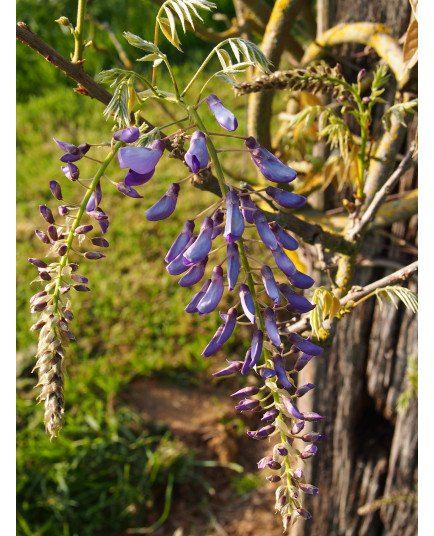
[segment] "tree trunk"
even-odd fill
[[[290,531],[291,536],[413,536],[417,533],[417,504],[414,499],[417,482],[417,399],[413,398],[405,411],[397,412],[397,401],[408,385],[406,371],[409,358],[417,356],[417,317],[400,303],[398,310],[383,301],[382,307],[373,297],[337,323],[335,335],[330,348],[321,356],[312,360],[302,372],[301,384],[312,381],[317,388],[299,402],[301,411],[315,411],[328,417],[313,429],[327,435],[328,441],[318,445],[320,452],[305,465],[306,481],[319,487],[320,496],[304,496],[305,507],[313,513],[313,520],[297,523]],[[393,34],[399,38],[405,31],[409,22],[410,8],[408,0],[366,2],[366,0],[318,0],[318,27],[319,33],[340,22],[371,21],[382,22],[391,28]],[[362,254],[369,258],[380,257],[395,266],[389,270],[358,267],[353,284],[362,285],[378,279],[416,259],[394,244],[397,238],[415,244],[417,216],[408,221],[394,224],[389,232],[392,237],[383,235],[367,236]],[[399,192],[416,187],[413,170],[408,170],[400,181]],[[415,120],[409,127],[408,139],[414,139]],[[415,280],[408,284],[413,291],[417,291]],[[358,508],[370,504],[359,513]]]

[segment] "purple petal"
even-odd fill
[[[222,345],[229,339],[233,332],[236,325],[237,312],[236,308],[233,307],[228,310],[225,321],[224,328],[221,334],[218,342]]]
[[[195,131],[192,135],[189,148],[184,157],[185,161],[190,168],[193,173],[196,173],[208,165],[209,157],[206,142],[206,138],[204,133],[200,131]]]
[[[227,109],[217,97],[216,95],[212,94],[205,99],[210,110],[221,127],[228,131],[236,131],[238,124],[237,119],[233,113]]]
[[[67,163],[67,165],[61,167],[61,170],[68,179],[72,181],[76,181],[79,177],[79,169],[75,164],[71,163]]]
[[[270,186],[268,186],[265,191],[271,197],[282,207],[290,209],[302,207],[306,203],[307,199],[303,196],[277,188]]]
[[[207,256],[210,251],[212,246],[212,242],[211,238],[213,230],[212,218],[206,216],[202,222],[199,234],[194,243],[187,249],[185,251],[183,255],[183,261],[186,266],[190,266],[199,263]]]
[[[226,216],[226,221],[225,230],[223,235],[228,242],[233,242],[239,239],[242,235],[244,231],[245,226],[244,219],[239,209],[239,203],[238,198],[235,192],[229,191],[226,196],[226,205],[227,209]]]
[[[102,199],[102,194],[100,182],[98,182],[93,193],[92,193],[86,206],[86,212],[91,212],[95,210],[100,203]],[[95,200],[95,196],[96,198],[96,203]]]
[[[240,371],[242,375],[246,375],[251,368],[252,368],[251,349],[252,348],[249,348],[246,353],[244,362]]]
[[[308,363],[312,358],[314,356],[304,353],[303,352],[297,360],[294,366],[294,370],[297,372],[301,371]]]
[[[159,221],[168,218],[175,210],[179,192],[180,188],[179,184],[175,183],[172,183],[167,191],[160,200],[145,212],[145,216],[148,221]]]
[[[296,333],[290,332],[288,335],[288,339],[300,350],[310,355],[317,356],[323,353],[324,349],[321,347],[305,339]]]
[[[211,340],[205,348],[201,355],[206,358],[207,357],[209,357],[213,355],[221,348],[222,344],[219,343],[219,339],[223,331],[224,327],[224,325],[220,325],[218,329],[215,334]]]
[[[70,163],[75,162],[81,159],[82,158],[82,154],[72,155],[74,154],[72,154],[67,153],[58,159],[62,162],[65,163]]]
[[[281,227],[277,222],[274,221],[269,223],[269,226],[275,235],[278,243],[283,249],[292,250],[296,250],[299,246],[298,242]]]
[[[197,307],[198,304],[205,295],[206,291],[207,291],[211,284],[211,279],[207,279],[202,287],[199,292],[194,295],[191,301],[187,306],[184,311],[191,314],[198,312]]]
[[[311,278],[311,277],[296,270],[295,274],[289,275],[287,273],[287,277],[291,285],[292,285],[297,288],[302,289],[307,289],[311,287],[314,283],[314,279]]]
[[[239,284],[239,293],[243,310],[245,314],[252,324],[255,324],[255,308],[252,296],[250,292],[249,287],[245,284]]]
[[[281,295],[278,287],[273,275],[273,273],[270,267],[264,264],[261,269],[261,274],[267,295],[274,301],[275,305],[280,305],[282,296]]]
[[[303,414],[301,413],[295,405],[290,398],[283,396],[282,399],[284,405],[292,417],[302,420],[304,420]]]
[[[160,140],[155,140],[150,147],[135,147],[131,146],[127,147],[123,147],[119,149],[118,154],[119,163],[121,168],[128,168],[140,174],[145,174],[151,172],[155,168],[163,153],[165,147],[163,142]]]
[[[188,270],[188,266],[185,265],[183,261],[183,250],[178,256],[173,259],[166,267],[166,269],[171,276],[180,275]],[[185,247],[186,248],[193,244],[196,239],[193,235]]]
[[[257,208],[255,204],[251,199],[249,195],[240,195],[239,198],[241,206],[243,216],[246,222],[250,224],[254,224],[253,216],[254,212]],[[248,190],[243,188],[242,193],[247,194]]]
[[[140,133],[139,128],[135,127],[130,127],[117,131],[113,134],[113,139],[124,142],[125,143],[132,143],[136,141],[139,137]]]
[[[247,411],[258,410],[260,407],[260,403],[257,399],[253,400],[246,399],[241,401],[240,402],[239,404],[234,407],[238,411]]]
[[[175,240],[168,252],[165,258],[165,262],[169,263],[172,261],[181,253],[186,249],[188,243],[192,236],[195,225],[193,220],[187,220],[184,224],[184,226],[181,232]]]
[[[265,368],[261,368],[259,372],[262,378],[263,377],[264,379],[268,379],[273,377],[276,376],[276,371],[272,369],[264,367]]]
[[[72,155],[78,155],[80,151],[79,151],[78,147],[72,144],[58,140],[57,140],[53,138],[53,139],[58,146],[66,153],[68,153]]]
[[[275,409],[271,409],[265,413],[261,419],[261,421],[265,422],[269,422],[274,421],[274,420],[279,414],[279,410]]]
[[[285,165],[271,153],[266,149],[257,143],[253,137],[246,138],[245,145],[249,149],[253,161],[267,180],[277,183],[288,183],[294,180],[297,174],[293,169]]]
[[[282,356],[278,354],[274,354],[272,358],[277,377],[284,388],[291,389],[292,385],[287,376],[286,373],[284,365]]]
[[[129,197],[136,198],[143,198],[136,190],[124,183],[121,182],[116,184],[116,187],[118,191],[125,195]]]
[[[313,310],[317,305],[313,304],[303,296],[294,291],[289,285],[284,283],[278,285],[281,292],[285,297],[289,303],[287,307],[288,311],[298,314],[302,314]]]
[[[259,388],[256,386],[249,386],[244,388],[243,388],[230,395],[232,397],[238,397],[240,398],[253,396],[259,393]]]
[[[231,375],[241,370],[241,368],[243,364],[241,361],[232,361],[234,362],[227,361],[231,364],[229,366],[222,370],[212,374],[213,376],[218,377]]]
[[[270,339],[274,345],[278,347],[281,345],[281,341],[279,333],[277,328],[275,311],[269,307],[267,307],[264,312],[264,320],[266,329]]]
[[[142,185],[146,183],[151,179],[155,171],[155,167],[149,172],[142,174],[136,172],[131,169],[128,171],[125,177],[124,182],[127,186],[138,186]]]
[[[222,297],[224,291],[223,278],[223,269],[219,266],[215,266],[212,273],[211,283],[209,287],[204,296],[198,304],[197,307],[199,314],[208,314],[216,309]]]
[[[251,360],[250,369],[257,364],[260,358],[262,352],[263,346],[263,332],[257,328],[254,333],[252,337],[251,348]]]
[[[308,383],[298,388],[295,393],[295,396],[300,397],[301,397],[305,394],[311,390],[315,388],[315,385],[311,383]]]
[[[266,219],[261,210],[257,210],[253,215],[254,222],[256,226],[259,235],[263,243],[271,250],[277,249],[278,245],[276,237],[269,227]]]
[[[227,272],[228,286],[228,290],[231,291],[235,288],[238,279],[240,268],[239,253],[237,244],[233,243],[229,243],[227,246]]]
[[[314,412],[303,412],[303,417],[305,421],[313,422],[327,418],[324,416],[322,416]]]
[[[272,254],[277,265],[284,274],[288,276],[292,276],[297,270],[294,264],[285,253],[281,247],[277,246],[276,250],[271,250]]]
[[[212,216],[213,226],[213,233],[211,237],[212,241],[213,240],[219,235],[223,232],[223,227],[219,225],[223,224],[224,218],[224,213],[222,210],[218,209]]]
[[[187,273],[182,277],[178,283],[182,287],[189,287],[199,282],[202,278],[204,274],[207,262],[208,262],[208,257],[205,257],[199,264],[193,265]]]

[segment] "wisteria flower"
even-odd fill
[[[248,137],[245,141],[245,145],[249,150],[253,161],[266,179],[276,183],[288,183],[292,181],[296,178],[297,173],[291,168],[282,163],[281,161],[265,148],[258,144],[256,140],[252,137]]]
[[[180,187],[178,183],[172,183],[167,191],[160,200],[156,203],[149,209],[145,212],[145,216],[148,221],[157,221],[168,218],[175,210]]]
[[[135,127],[129,127],[124,129],[117,131],[113,134],[113,139],[124,142],[125,143],[133,143],[139,138],[140,132],[139,128]]]
[[[205,134],[201,131],[195,131],[191,137],[190,146],[184,157],[185,161],[193,173],[196,173],[203,169],[208,165],[209,157],[208,151],[206,143],[206,139]]]
[[[234,242],[239,239],[242,235],[244,231],[245,225],[244,220],[239,208],[239,202],[238,197],[234,191],[228,191],[226,198],[226,205],[227,209],[226,216],[226,221],[225,230],[223,235],[228,242]]]
[[[127,168],[141,175],[153,172],[163,153],[165,148],[164,142],[158,139],[153,141],[150,147],[134,147],[136,146],[121,147],[118,152],[118,157],[120,168]]]
[[[198,237],[192,245],[184,252],[183,261],[186,266],[190,266],[201,262],[208,254],[212,246],[212,240],[211,238],[213,230],[213,225],[211,217],[205,217],[202,223]]]
[[[212,94],[205,99],[210,110],[221,127],[228,131],[234,131],[237,129],[238,125],[237,119],[233,113],[227,109],[217,97],[216,95]]]

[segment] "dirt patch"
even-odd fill
[[[245,434],[245,429],[256,429],[259,425],[260,414],[244,414],[240,416],[234,409],[234,400],[229,396],[234,390],[224,385],[186,388],[163,384],[148,380],[138,379],[131,383],[125,400],[147,419],[162,423],[170,429],[176,439],[195,451],[199,459],[239,463],[247,472],[258,476],[257,461],[272,452],[272,444],[268,441],[254,441]],[[230,480],[234,473],[228,469],[212,468],[206,476],[216,493],[206,501],[201,501],[191,490],[175,489],[170,516],[163,527],[154,532],[154,536],[282,536],[281,517],[274,513],[274,492],[276,485],[264,482],[264,486],[239,496],[235,491]],[[265,479],[265,473],[259,476]]]

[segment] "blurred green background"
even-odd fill
[[[34,235],[35,228],[45,228],[37,209],[39,204],[46,203],[55,211],[56,204],[49,191],[48,180],[60,181],[66,200],[78,199],[77,186],[66,180],[60,170],[60,151],[51,138],[77,143],[96,143],[110,139],[111,125],[102,118],[103,105],[72,92],[74,84],[29,48],[17,43],[17,404],[17,533],[21,535],[72,535],[123,534],[126,528],[156,521],[162,513],[167,514],[173,485],[209,487],[195,453],[179,444],[166,427],[146,420],[121,400],[132,379],[140,377],[153,378],[188,388],[212,382],[209,367],[220,368],[222,364],[204,360],[200,355],[214,332],[218,317],[217,313],[200,318],[183,313],[195,290],[182,288],[166,272],[163,258],[186,219],[198,213],[216,199],[211,194],[199,191],[186,184],[182,187],[179,207],[168,221],[151,223],[145,220],[143,212],[166,192],[169,183],[186,176],[186,168],[177,161],[164,159],[150,182],[139,189],[146,199],[133,199],[122,196],[109,183],[103,184],[103,208],[110,216],[111,226],[106,236],[110,243],[106,260],[82,263],[80,273],[88,277],[92,293],[73,295],[74,320],[71,326],[77,340],[71,347],[66,360],[66,424],[59,438],[50,442],[43,428],[43,407],[35,402],[36,374],[31,374],[38,336],[28,330],[34,321],[29,314],[29,297],[40,290],[39,285],[29,284],[36,275],[35,268],[26,261],[28,257],[44,257],[45,247]],[[68,58],[73,49],[72,36],[52,21],[62,15],[75,20],[75,3],[56,0],[17,0],[17,20],[25,22],[43,39]],[[143,0],[89,1],[88,11],[96,20],[107,22],[121,41],[123,29],[152,40],[155,3]],[[212,47],[188,33],[182,40],[184,56],[167,44],[163,47],[175,65],[175,73],[182,85],[187,84],[197,65]],[[111,41],[97,29],[93,39],[100,50],[86,49],[86,71],[93,76],[103,69],[121,65]],[[244,101],[234,99],[231,87],[220,85],[211,89],[238,115],[240,133],[244,130]],[[170,115],[153,102],[145,114],[150,121],[160,125],[171,121]],[[242,171],[241,157],[234,152],[224,163],[233,172]],[[257,479],[248,476],[246,481],[234,479],[234,486],[242,491],[257,485]],[[91,177],[95,163],[80,161],[81,177]],[[219,2],[219,10],[233,17],[232,1]],[[122,172],[113,165],[109,175],[113,180],[122,181]],[[122,43],[132,61],[141,53]],[[215,131],[216,125],[208,112],[203,112],[208,123]],[[212,21],[213,28],[225,29],[222,22]],[[143,73],[150,67],[141,63],[137,69]],[[240,344],[239,336],[229,346],[229,350]],[[91,154],[96,157],[105,153],[97,148]]]

